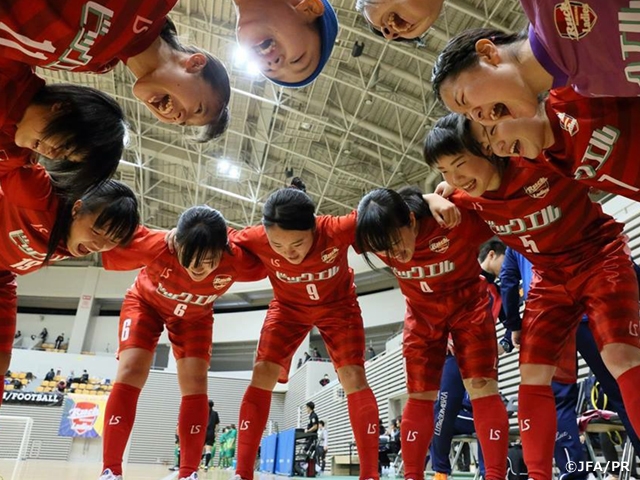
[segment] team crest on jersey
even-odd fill
[[[540,177],[533,185],[523,187],[526,194],[535,199],[540,199],[545,197],[550,191],[550,188],[547,177]]]
[[[232,283],[232,277],[229,275],[217,275],[213,280],[213,287],[218,290],[225,288],[231,281]]]
[[[327,249],[326,249],[322,252],[321,253],[321,258],[322,262],[327,263],[333,263],[336,259],[339,253],[339,249],[336,247],[331,247]]]
[[[588,3],[576,1],[565,0],[560,3],[556,4],[554,10],[554,18],[557,31],[562,38],[573,40],[578,40],[584,37],[590,33],[595,25],[598,18],[596,14]]]
[[[50,232],[41,224],[31,224],[31,227],[35,230],[39,232],[41,234],[46,235]]]
[[[573,117],[565,113],[561,112],[557,112],[557,116],[559,120],[561,128],[566,131],[571,135],[569,136],[574,136],[579,130],[579,125],[577,120]]]
[[[447,251],[450,245],[450,240],[445,236],[440,236],[435,238],[430,241],[429,246],[430,250],[435,253],[443,253]]]

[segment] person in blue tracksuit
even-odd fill
[[[463,384],[459,368],[454,354],[450,350],[446,357],[442,373],[439,394],[434,406],[434,433],[430,449],[433,470],[436,472],[436,480],[442,480],[451,473],[451,468],[449,456],[453,436],[463,434],[468,435],[475,432],[472,413],[470,404],[465,409],[465,401],[466,391]],[[481,265],[483,275],[488,283],[491,305],[494,316],[503,319],[501,298],[499,290],[494,283],[501,270],[505,252],[505,247],[503,243],[495,238],[481,245],[478,259]],[[480,474],[484,477],[484,463],[481,449],[478,442],[478,458]],[[509,350],[513,348],[509,337],[505,336],[500,342],[503,349]]]
[[[573,480],[586,478],[587,472],[568,472],[566,466],[569,461],[579,462],[585,460],[576,420],[576,407],[578,399],[578,387],[575,383],[569,384],[553,381],[552,386],[556,400],[557,422],[558,427],[554,454],[557,466],[561,473],[560,480]],[[522,282],[523,298],[526,299],[532,276],[531,264],[524,256],[507,247],[500,275],[501,293],[505,317],[504,326],[512,332],[512,340],[517,346],[520,342],[521,318],[519,313],[520,295],[520,281]],[[617,412],[634,446],[636,452],[640,452],[640,441],[632,427],[626,412],[618,386],[614,378],[609,372],[603,362],[585,316],[578,328],[576,336],[577,349],[595,376],[599,380],[603,390],[609,398],[609,409]],[[636,273],[640,281],[640,267],[635,265]]]

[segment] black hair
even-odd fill
[[[356,245],[363,255],[367,263],[373,268],[375,267],[368,254],[372,252],[387,252],[389,259],[394,246],[400,239],[399,229],[410,225],[412,212],[417,221],[432,216],[428,206],[422,197],[422,191],[417,187],[404,187],[398,191],[386,188],[381,188],[371,191],[361,199],[357,208]]]
[[[178,221],[175,239],[178,246],[178,255],[181,265],[187,269],[193,262],[196,268],[204,261],[207,256],[212,255],[218,258],[224,253],[231,253],[228,241],[227,224],[221,213],[217,210],[205,205],[191,207],[183,212]]]
[[[83,157],[81,162],[73,162],[67,159],[57,159],[50,164],[49,171],[54,172],[57,180],[64,190],[77,197],[105,181],[115,173],[123,153],[127,137],[127,125],[123,111],[116,101],[108,95],[93,88],[67,84],[46,85],[32,98],[32,104],[50,107],[55,107],[47,118],[47,125],[43,133],[43,139],[60,138],[66,154]]]
[[[212,409],[214,405],[214,401],[213,400],[209,400],[208,403],[210,409]]]
[[[427,134],[425,139],[423,152],[426,164],[435,169],[441,157],[457,155],[468,152],[474,155],[486,158],[490,160],[494,160],[493,156],[487,156],[481,144],[473,136],[471,130],[471,121],[461,114],[451,113],[439,119],[433,127]]]
[[[480,40],[485,39],[489,39],[496,45],[507,45],[512,44],[527,38],[527,31],[524,30],[518,33],[509,33],[499,30],[487,28],[474,29],[466,30],[457,35],[449,41],[437,58],[433,68],[431,81],[433,90],[439,100],[441,101],[440,89],[445,80],[449,78],[455,78],[464,71],[478,64],[479,60],[479,56],[476,50],[476,43]]]
[[[276,225],[285,230],[311,230],[315,228],[315,206],[312,200],[306,193],[306,187],[300,178],[294,177],[290,186],[278,190],[272,193],[268,198],[263,207],[263,211],[262,224],[267,228]]]
[[[81,204],[79,210],[75,213],[78,215],[99,213],[92,228],[105,230],[105,235],[111,238],[116,239],[119,245],[126,245],[132,238],[140,222],[137,200],[133,191],[126,184],[110,179],[93,188],[80,198]],[[59,202],[56,220],[50,234],[47,253],[43,263],[46,265],[57,249],[62,246],[66,248],[66,245],[74,218],[73,209],[76,201],[64,192],[60,192],[56,189]]]
[[[201,134],[195,141],[203,143],[221,136],[225,132],[228,127],[230,118],[229,105],[231,90],[229,75],[223,63],[207,51],[191,45],[183,45],[179,40],[175,24],[171,19],[167,17],[166,22],[160,33],[160,38],[166,42],[171,48],[180,52],[191,54],[198,53],[203,54],[207,60],[206,64],[201,72],[202,77],[210,86],[216,94],[220,107],[220,111],[216,118],[204,128]]]
[[[306,403],[306,407],[311,408],[309,409],[313,410],[315,409],[315,405],[314,402],[310,401]]]
[[[493,238],[485,242],[480,246],[479,251],[478,259],[481,263],[485,260],[488,255],[490,251],[494,251],[497,256],[504,255],[506,252],[506,247],[504,243],[496,237]]]
[[[323,420],[319,420],[318,424],[319,422],[319,426],[320,425],[324,427],[325,425],[325,421]]]

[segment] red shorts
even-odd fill
[[[489,297],[485,283],[481,282],[478,286],[474,286],[458,291],[451,295],[440,297],[429,306],[413,306],[408,302],[404,325],[403,352],[409,393],[414,393],[439,390],[441,375],[447,351],[448,334],[452,336],[457,359],[463,379],[484,377],[497,380],[497,339],[494,320],[489,305]]]
[[[575,347],[566,347],[567,340],[575,340],[576,330],[584,313],[589,318],[589,325],[599,349],[609,343],[622,343],[640,348],[640,331],[638,293],[638,281],[632,265],[626,243],[620,236],[597,255],[569,268],[557,269],[536,269],[527,300],[523,322],[520,363],[554,365],[566,369],[571,358],[568,352],[575,351]]]
[[[196,320],[192,319],[185,320],[180,317],[174,316],[164,319],[151,307],[143,300],[136,296],[129,293],[125,297],[121,310],[119,330],[119,352],[131,348],[140,348],[154,352],[160,336],[166,324],[174,356],[177,360],[194,357],[210,361],[212,348],[213,316],[208,315]]]
[[[16,330],[17,312],[17,290],[16,275],[8,271],[2,271],[0,274],[0,353],[11,353]]]
[[[275,300],[270,303],[266,318],[261,331],[257,352],[256,361],[267,361],[278,364],[281,368],[278,382],[283,383],[287,382],[293,356],[308,333],[315,327],[319,330],[335,369],[350,365],[363,366],[365,345],[364,328],[360,309],[357,300],[353,299],[352,303],[342,303],[330,307],[325,305],[314,308],[292,308]]]

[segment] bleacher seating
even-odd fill
[[[112,390],[113,386],[107,380],[94,377],[90,378],[88,384],[75,382],[71,384],[67,392],[73,393],[93,395],[106,395]],[[60,376],[56,376],[52,381],[43,380],[40,385],[36,389],[37,392],[48,392],[57,391],[57,385],[60,380],[64,380],[66,379]]]

